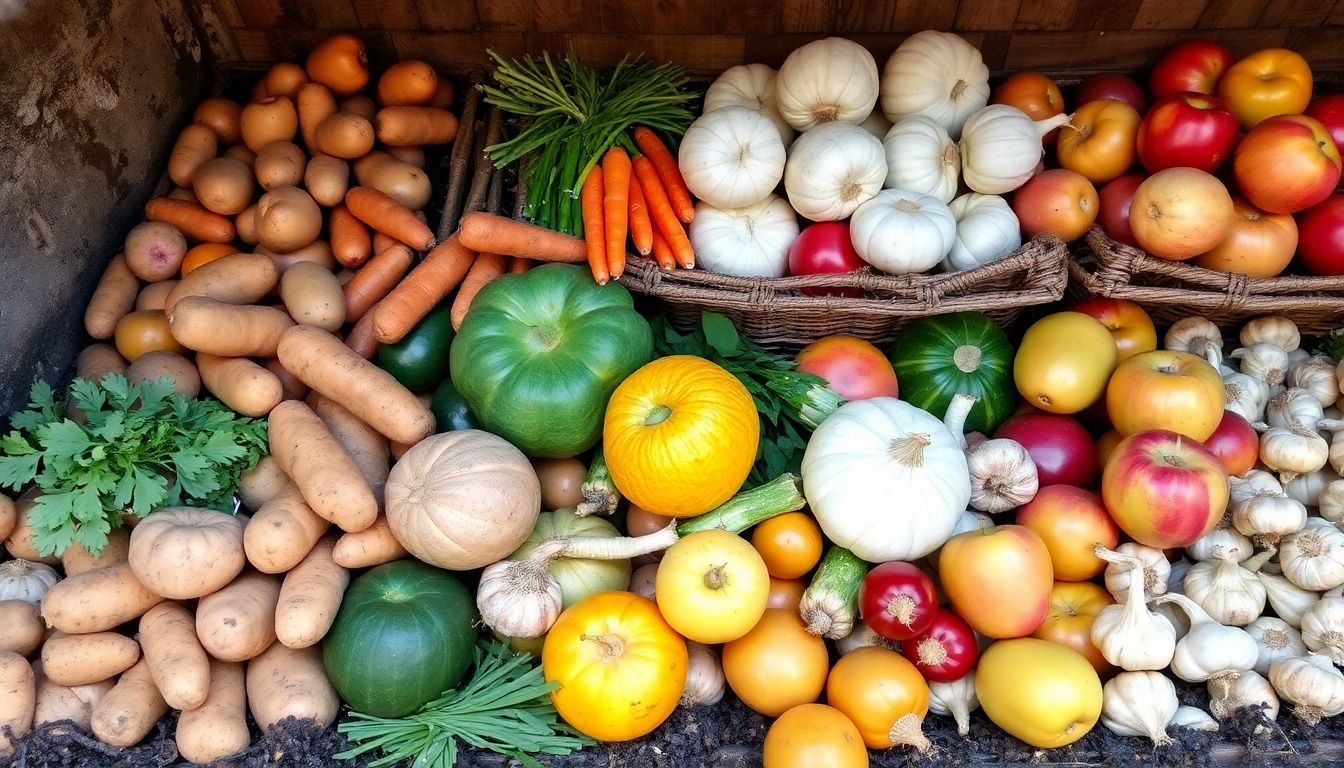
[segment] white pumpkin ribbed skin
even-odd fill
[[[846,218],[881,190],[886,176],[886,164],[881,142],[860,126],[848,123],[833,122],[818,126],[802,134],[795,142],[789,154],[784,174],[784,185],[790,203],[799,214],[812,221],[834,221]]]
[[[516,447],[496,435],[475,429],[454,431],[430,436],[407,451],[391,470],[386,486],[386,515],[394,537],[414,556],[431,565],[451,570],[470,570],[504,559],[525,541],[537,521],[541,502],[540,485],[531,464]]]
[[[777,107],[776,70],[767,65],[757,63],[734,66],[723,72],[707,89],[704,100],[703,112],[707,113],[729,106],[741,106],[766,115],[779,131],[781,140],[786,149],[794,141],[795,131],[783,118]]]
[[[885,272],[898,275],[922,272],[935,266],[948,255],[956,236],[956,220],[947,205],[933,196],[915,194],[902,190],[889,189],[883,191],[855,211],[850,224],[851,241],[860,257],[869,264]]]
[[[985,194],[1004,194],[1018,188],[1031,178],[1044,153],[1040,132],[1030,117],[1015,107],[995,104],[985,107],[966,120],[960,141],[963,179],[971,190]]]
[[[961,167],[959,147],[943,127],[930,116],[916,115],[905,119],[894,125],[882,139],[887,169],[884,186],[932,196],[946,203],[954,198],[959,184]]]
[[[990,96],[989,73],[978,49],[956,34],[926,30],[909,37],[894,51],[884,67],[881,84],[881,106],[887,118],[896,123],[907,117],[920,114],[933,118],[955,138],[959,137],[968,118],[987,104]]]
[[[789,248],[800,232],[795,212],[786,200],[772,194],[767,199],[752,206],[736,209],[719,209],[702,202],[698,203],[688,234],[696,255],[698,265],[709,271],[742,276],[781,277],[787,272]]]
[[[778,73],[776,80],[778,107],[785,121],[796,130],[805,131],[823,123],[833,121],[858,124],[868,117],[877,102],[879,91],[879,75],[875,59],[863,46],[842,38],[831,37],[811,42],[793,51],[785,60]]]
[[[945,271],[960,271],[991,263],[1007,256],[1021,246],[1022,240],[1019,220],[1007,202],[1001,197],[976,193],[968,193],[953,200],[948,206],[957,221],[956,235],[951,250],[941,265]]]
[[[719,208],[740,208],[760,202],[773,192],[783,177],[786,153],[778,132],[768,117],[745,107],[729,106],[705,113],[691,124],[682,139],[679,150],[679,167],[690,191],[699,199]]]
[[[801,467],[804,494],[813,513],[828,538],[868,562],[908,561],[925,556],[947,541],[970,500],[971,488],[965,456],[951,432],[933,415],[895,398],[880,397],[847,403],[825,420],[809,439]],[[894,440],[925,434],[929,439],[920,468],[907,466],[892,457],[890,448]]]

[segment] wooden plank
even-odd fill
[[[414,0],[415,9],[421,21],[420,26],[407,28],[407,31],[466,31],[478,28],[477,3],[472,0]],[[532,8],[529,1],[529,15]],[[492,3],[497,0],[487,0]]]
[[[1078,5],[1070,0],[1022,0],[1014,26],[1015,30],[1065,30],[1072,29]]]
[[[1072,29],[1077,30],[1128,30],[1133,28],[1141,0],[1079,0]]]
[[[236,0],[211,0],[207,3],[202,3],[202,5],[211,5],[214,9],[214,13],[226,24],[231,27],[240,27],[244,25],[244,22]]]
[[[896,22],[898,10],[898,0],[838,0],[835,5],[834,32],[838,34],[846,34],[866,32],[891,32],[897,29]]]
[[[1003,69],[1013,33],[1008,31],[994,31],[983,33],[983,38],[977,47],[981,51],[982,59],[992,73]]]
[[[1192,29],[1197,25],[1209,0],[1141,0],[1139,7],[1131,27],[1133,29]]]
[[[254,29],[234,28],[232,31],[233,39],[236,44],[240,62],[271,62],[277,60],[271,45],[269,31],[261,29]]]
[[[1326,22],[1329,25],[1344,25],[1344,0],[1337,0],[1331,10]]]
[[[644,55],[657,61],[667,61],[683,67],[694,74],[713,74],[744,62],[744,42],[742,36],[711,35],[597,34],[581,33],[566,36],[565,44],[572,43],[583,61],[596,66],[610,66],[627,56]]]
[[[1189,31],[1171,30],[1128,30],[1117,31],[1019,32],[1012,36],[1003,67],[1010,70],[1037,69],[1057,72],[1138,69],[1150,66],[1168,46],[1190,37]],[[1261,48],[1284,46],[1289,32],[1283,29],[1212,30],[1208,36],[1236,50],[1257,50]]]
[[[892,31],[907,32],[916,32],[928,29],[946,30],[951,28],[955,21],[957,13],[957,4],[948,0],[897,0],[895,25]]]
[[[296,6],[300,23],[304,28],[316,30],[351,30],[359,28],[359,22],[352,0],[287,0],[286,4]]]
[[[312,48],[319,42],[331,34],[331,30],[306,27],[292,27],[271,30],[269,34],[270,44],[274,54],[274,60],[303,62]],[[380,31],[354,31],[365,44],[367,55],[372,67],[377,68],[385,67],[404,57],[399,57],[392,44],[391,33]]]
[[[714,9],[714,32],[721,34],[771,34],[779,31],[781,23],[781,4],[775,0],[733,0],[733,2],[717,2],[711,3]]]
[[[475,0],[476,18],[483,29],[493,31],[526,31],[531,28],[536,9],[533,0]],[[424,14],[424,5],[438,5],[440,0],[419,0]]]
[[[1327,0],[1269,0],[1259,20],[1261,26],[1304,27],[1317,27],[1325,23],[1332,9]]]
[[[1304,56],[1315,71],[1330,70],[1338,71],[1344,69],[1344,28],[1336,27],[1293,30],[1287,39],[1286,46]],[[1326,92],[1339,92],[1335,90]]]
[[[423,28],[421,17],[415,0],[353,0],[353,7],[359,26],[365,29],[394,30],[415,30]],[[467,2],[468,9],[474,11],[474,4]]]
[[[575,32],[589,30],[600,24],[601,4],[600,0],[536,0],[535,9],[535,23],[533,29],[543,32]]]
[[[712,3],[706,2],[679,3],[675,0],[601,0],[600,27],[595,30],[591,20],[580,29],[584,32],[644,34],[651,32],[659,34],[710,34],[714,32]]]
[[[238,11],[246,28],[251,29],[271,29],[298,22],[297,17],[291,14],[293,7],[278,0],[237,0]]]
[[[485,49],[493,49],[506,56],[519,57],[526,52],[524,35],[520,33],[488,32],[393,32],[390,36],[396,56],[403,58],[415,58],[427,61],[444,71],[456,74],[470,71],[484,72],[490,65]]]
[[[1013,30],[1019,9],[1019,3],[1006,0],[960,0],[957,6],[953,29],[957,31],[992,30]]]
[[[833,0],[781,0],[781,20],[780,31],[786,33],[829,33],[834,29],[835,7]]]
[[[1208,3],[1197,25],[1200,29],[1239,29],[1256,28],[1269,0],[1216,0]]]

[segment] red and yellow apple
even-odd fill
[[[1055,580],[1071,582],[1088,580],[1102,572],[1107,564],[1094,554],[1094,546],[1100,544],[1111,550],[1118,544],[1119,531],[1098,495],[1082,489],[1063,485],[1041,487],[1034,498],[1018,510],[1015,523],[1033,530],[1041,539],[1049,552]]]
[[[1258,51],[1236,62],[1223,74],[1218,84],[1218,95],[1230,104],[1243,129],[1250,129],[1270,117],[1302,113],[1308,106],[1312,96],[1313,76],[1308,62],[1297,52],[1282,48],[1271,48]]]
[[[1054,586],[1049,614],[1040,627],[1033,633],[1033,637],[1059,644],[1072,649],[1086,658],[1100,676],[1106,676],[1115,671],[1115,667],[1106,660],[1091,640],[1091,629],[1096,616],[1102,609],[1115,602],[1112,596],[1102,587],[1092,582],[1072,582],[1058,581]]]
[[[1049,550],[1038,534],[1026,527],[1019,525],[1000,525],[966,532],[953,537],[942,547],[938,561],[940,583],[954,610],[977,632],[991,638],[1025,637],[1037,629],[1048,614],[1054,579]]]
[[[1118,363],[1122,363],[1137,354],[1157,349],[1157,336],[1153,322],[1145,310],[1137,303],[1124,299],[1096,296],[1080,302],[1072,307],[1073,311],[1090,315],[1100,322],[1109,330],[1116,345]]]
[[[1231,51],[1226,47],[1213,41],[1196,39],[1182,42],[1165,51],[1154,66],[1149,81],[1149,88],[1154,98],[1158,99],[1181,92],[1192,92],[1204,94],[1213,94],[1217,92],[1218,81],[1234,61]]]
[[[1111,423],[1119,433],[1126,436],[1149,430],[1165,429],[1202,441],[1213,434],[1222,418],[1225,402],[1224,386],[1218,371],[1204,359],[1190,353],[1170,350],[1155,350],[1136,355],[1117,366],[1107,386],[1106,401]]]
[[[1107,510],[1123,532],[1141,544],[1160,549],[1186,547],[1215,527],[1228,506],[1229,486],[1226,471],[1219,459],[1199,441],[1167,430],[1151,430],[1127,436],[1117,447],[1103,469],[1102,498]]]
[[[1233,201],[1235,214],[1226,237],[1210,251],[1195,258],[1194,263],[1203,268],[1263,278],[1278,276],[1291,262],[1298,245],[1298,226],[1292,215],[1268,213],[1257,208],[1244,198],[1236,196]]]
[[[826,380],[832,389],[848,400],[858,400],[876,397],[898,397],[898,379],[891,363],[883,352],[868,341],[850,335],[831,335],[818,340],[800,350],[795,359],[798,370],[814,374]]]
[[[1218,426],[1210,437],[1203,441],[1205,445],[1221,461],[1228,475],[1241,475],[1253,468],[1259,459],[1259,436],[1246,419],[1235,412],[1225,410]]]
[[[1280,115],[1261,122],[1242,139],[1234,153],[1233,169],[1237,185],[1248,200],[1257,207],[1270,213],[1289,214],[1304,210],[1327,199],[1334,191],[1341,178],[1341,154],[1325,126],[1315,119],[1302,115]]]
[[[1225,238],[1235,215],[1231,197],[1223,183],[1210,174],[1194,168],[1178,167],[1163,170],[1151,175],[1138,186],[1131,202],[1129,218],[1130,228],[1139,247],[1157,257],[1175,261],[1192,258],[1210,250]]]

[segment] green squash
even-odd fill
[[[596,444],[601,434],[605,409],[612,392],[625,378],[653,358],[652,333],[648,322],[636,312],[628,290],[614,282],[598,287],[586,268],[568,264],[545,264],[521,274],[501,276],[486,286],[477,296],[451,347],[451,379],[484,428],[505,438],[531,457],[568,457],[582,453]]]
[[[1004,331],[987,316],[972,311],[921,318],[907,326],[890,349],[890,358],[898,377],[900,398],[942,419],[953,397],[960,392],[978,399],[966,421],[966,431],[988,434],[1011,415],[1018,399],[1012,372],[1014,350]]]
[[[448,377],[450,349],[454,336],[451,320],[451,300],[445,300],[435,307],[400,341],[394,344],[380,346],[376,358],[377,365],[388,372],[410,391],[417,393],[431,392]]]
[[[471,664],[476,640],[476,612],[472,596],[454,574],[410,559],[377,566],[350,582],[332,627],[323,641],[323,662],[331,683],[339,695],[355,711],[382,717],[399,717],[412,713],[460,683]]]
[[[444,432],[467,429],[481,429],[480,424],[450,379],[445,379],[435,392],[430,407],[436,421],[436,432]]]

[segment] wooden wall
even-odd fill
[[[1240,54],[1265,47],[1284,46],[1300,51],[1319,69],[1344,69],[1344,0],[185,0],[200,9],[219,60],[231,63],[257,63],[299,58],[313,41],[332,29],[361,30],[375,63],[415,56],[455,70],[484,65],[486,46],[510,55],[563,50],[572,43],[584,60],[607,64],[627,53],[643,53],[700,71],[717,71],[739,63],[761,61],[777,66],[799,44],[829,34],[843,35],[867,45],[882,62],[906,34],[928,28],[957,31],[979,47],[993,70],[1045,69],[1051,71],[1142,68],[1170,43],[1197,35],[1220,39]]]

